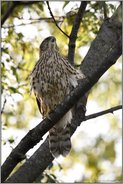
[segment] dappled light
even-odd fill
[[[2,39],[1,52],[1,68],[2,82],[1,87],[2,101],[1,105],[2,137],[2,164],[4,163],[11,152],[19,143],[23,137],[27,137],[27,150],[25,145],[23,153],[23,147],[19,150],[20,155],[16,157],[17,163],[14,163],[8,174],[3,173],[3,182],[9,177],[12,184],[16,182],[15,178],[11,180],[10,173],[20,172],[19,168],[29,162],[35,153],[47,158],[44,159],[47,165],[41,166],[40,159],[34,161],[40,165],[35,168],[30,163],[30,168],[35,175],[31,182],[35,183],[81,183],[88,182],[92,183],[97,182],[108,182],[112,183],[121,181],[122,176],[121,171],[121,143],[122,127],[121,123],[122,119],[121,111],[122,107],[122,102],[121,98],[122,92],[121,87],[122,59],[120,51],[121,46],[118,44],[121,37],[121,22],[116,18],[112,27],[105,27],[112,22],[112,17],[120,4],[118,1],[88,1],[78,2],[64,1],[59,2],[33,1],[2,1],[1,24]],[[87,87],[89,94],[84,97],[84,103],[82,100],[81,110],[80,112],[74,97],[81,88],[81,84],[78,88],[78,91],[72,93],[70,97],[74,99],[71,103],[66,97],[64,102],[58,107],[61,111],[62,107],[66,108],[67,104],[71,109],[72,103],[77,106],[74,110],[74,120],[76,128],[74,129],[74,124],[72,121],[71,130],[71,136],[72,148],[69,155],[65,157],[60,156],[56,159],[53,158],[48,148],[47,138],[48,132],[47,126],[43,133],[43,128],[36,128],[43,119],[43,123],[48,122],[42,116],[39,111],[36,103],[34,94],[31,90],[30,81],[30,74],[39,58],[39,47],[42,41],[49,36],[55,36],[61,54],[68,58],[69,62],[77,69],[81,69],[84,73],[91,86]],[[97,81],[95,76],[91,77],[93,73],[100,69],[102,63],[109,63],[110,66],[104,66],[104,72],[102,72]],[[103,31],[107,31],[105,37],[111,37],[110,33],[115,34],[106,44]],[[103,112],[102,111],[106,110],[108,111],[98,115],[93,118],[94,113]],[[27,178],[23,181],[19,180],[19,173],[17,176],[19,182],[30,182]],[[97,39],[98,43],[96,49],[93,41]],[[58,114],[61,119],[59,111],[56,110],[54,113]],[[11,164],[2,168],[7,170]],[[116,45],[110,45],[116,41]],[[66,113],[65,109],[61,116]],[[98,60],[97,69],[95,65]],[[85,88],[86,93],[86,85],[82,84]],[[93,50],[89,52],[91,46]],[[30,139],[35,137],[35,141]],[[90,70],[88,66],[92,66]],[[41,130],[41,138],[39,135]],[[54,118],[51,111],[51,116]],[[87,115],[93,115],[90,117]]]

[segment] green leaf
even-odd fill
[[[114,161],[116,156],[115,149],[115,142],[113,139],[111,142],[107,143],[106,147],[105,148],[104,158],[110,160],[112,163]]]
[[[12,93],[18,93],[22,95],[17,88],[13,87],[9,87],[9,91]]]
[[[16,77],[17,82],[19,82],[19,77],[17,72],[17,68],[16,68],[12,66],[11,68],[14,76]]]
[[[12,135],[8,140],[8,141],[10,144],[14,142],[15,141]]]
[[[43,9],[43,4],[42,3],[44,2],[38,4],[38,7],[42,12],[44,8]]]
[[[7,54],[8,54],[8,48],[7,47],[5,48],[1,48],[1,51]]]
[[[70,1],[65,1],[65,4],[64,2],[63,8],[65,8],[66,4],[67,6]]]
[[[20,40],[24,37],[22,33],[18,33],[17,35],[19,40]]]

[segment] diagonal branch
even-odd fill
[[[13,11],[15,8],[16,7],[20,5],[25,5],[23,6],[29,5],[36,4],[34,3],[39,3],[39,1],[15,1],[11,2],[12,1],[8,2],[11,3],[11,4],[6,11],[1,20],[1,27],[9,17],[13,12]]]
[[[2,114],[4,111],[4,110],[7,100],[6,96],[3,103],[3,106],[1,110],[1,116]]]
[[[36,175],[38,176],[46,169],[50,162],[51,163],[53,160],[53,158],[51,154],[50,154],[48,142],[48,136],[47,138],[44,142],[29,160],[28,159],[26,163],[25,163],[23,167],[21,167],[19,173],[18,172],[17,170],[16,175],[16,177],[14,177],[14,175],[9,179],[6,181],[7,183],[12,182],[22,182],[26,180],[24,180],[25,176],[25,175],[23,175],[23,170],[25,167],[25,171],[27,171],[26,175],[27,175],[29,174],[27,173],[31,173],[30,179],[25,182],[33,182],[34,180],[34,178],[32,177],[35,173],[35,171],[36,171]],[[106,110],[108,114],[108,111],[112,112],[116,110],[121,109],[121,106],[117,106],[115,107],[114,107],[110,109]],[[72,129],[74,127],[71,127],[71,135],[74,133],[75,129]],[[20,181],[16,179],[18,175],[19,174],[19,176],[22,175],[24,176],[22,177],[20,177]],[[86,117],[89,117],[84,119],[88,120],[91,119],[92,115]],[[33,169],[32,171],[32,168],[37,168],[35,169],[37,170]],[[94,113],[97,114],[99,113]],[[103,110],[102,112],[104,112]],[[82,114],[81,116],[83,116]],[[102,114],[103,116],[103,113]],[[31,164],[31,167],[30,166]]]
[[[70,36],[69,43],[69,44],[68,59],[71,64],[74,65],[74,58],[75,48],[75,44],[77,37],[77,35],[81,22],[83,16],[87,5],[87,2],[86,1],[82,1],[79,8],[78,12],[74,21],[74,22]]]
[[[122,105],[118,105],[120,106],[116,106],[103,111],[96,113],[85,116],[84,122],[85,121],[89,120],[95,118],[96,118],[103,115],[110,113],[114,113],[112,112],[122,109]]]
[[[57,106],[57,108],[50,114],[48,118],[42,121],[37,127],[33,129],[27,134],[13,151],[4,163],[2,167],[2,181],[4,181],[9,175],[13,169],[19,161],[23,160],[25,153],[31,148],[39,142],[44,133],[48,131],[77,101],[80,97],[84,95],[99,79],[117,60],[122,53],[122,49],[121,28],[122,22],[114,22],[111,18],[107,23],[107,21],[103,24],[97,37],[93,42],[89,51],[87,55],[84,60],[84,64],[82,66],[82,70],[86,75],[86,77],[74,91],[69,96],[65,98],[64,102]],[[9,178],[6,182],[11,183],[33,182],[38,175],[40,173],[52,162],[53,158],[49,152],[48,141],[45,141],[35,153]],[[81,123],[84,118],[84,112],[82,117],[77,118],[75,114],[74,120],[72,122],[72,128],[71,126],[72,133],[76,130],[78,122]],[[98,52],[95,52],[95,48],[98,48]]]
[[[69,37],[58,25],[56,20],[55,19],[50,7],[49,2],[50,1],[46,1],[50,14],[52,18],[53,19],[56,26],[63,34],[69,38]]]
[[[39,142],[42,137],[49,129],[53,127],[54,123],[55,125],[61,117],[77,102],[79,98],[85,94],[99,79],[110,66],[114,64],[121,54],[121,47],[119,51],[119,46],[115,45],[116,46],[117,46],[115,51],[113,50],[111,50],[107,56],[107,58],[104,58],[103,62],[95,73],[91,75],[91,79],[89,81],[88,77],[81,81],[80,85],[67,97],[65,98],[64,102],[57,106],[57,107],[50,115],[49,113],[49,118],[44,119],[37,127],[31,130],[20,143],[12,152],[8,159],[6,160],[5,164],[7,164],[10,168],[12,164],[15,165],[21,160],[21,156],[23,159],[23,155],[38,142]],[[30,166],[30,161],[32,165],[32,160],[30,159],[33,159],[33,165],[34,163],[34,159],[37,154],[39,155],[38,150],[20,169],[7,180],[7,182],[15,182],[14,179],[15,177],[17,183],[18,182],[25,182],[29,179],[28,183],[34,181],[34,177],[36,177],[36,173],[31,173],[31,177],[29,178],[27,178],[28,174],[29,171],[30,174],[30,168],[27,169],[28,163]],[[25,168],[26,167],[26,177],[25,175],[26,178],[25,181],[24,180],[24,175],[22,178],[16,176],[19,176],[21,171],[24,174],[23,172]],[[115,53],[117,49],[117,57],[113,57],[112,59],[111,55],[115,56],[114,55],[114,51]],[[121,38],[120,41],[117,42],[118,45],[121,45]],[[54,158],[50,156],[50,161]],[[4,171],[4,166],[6,165],[3,165],[2,171]],[[3,172],[2,174],[4,175],[7,174]],[[7,162],[11,163],[10,166]],[[74,130],[72,132],[76,130],[74,128]],[[42,148],[39,149],[42,150]],[[51,154],[49,153],[48,153],[49,155]],[[44,158],[44,157],[45,156],[41,157]],[[111,62],[106,62],[109,61]],[[109,57],[110,55],[110,59]],[[24,146],[25,144],[25,148]],[[16,160],[16,164],[15,162]]]
[[[3,16],[1,20],[1,27],[7,19],[12,13],[16,6],[16,4],[12,2],[12,3],[8,8]],[[9,3],[11,3],[10,1]]]

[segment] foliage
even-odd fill
[[[38,59],[38,48],[43,38],[48,35],[53,35],[57,38],[60,49],[63,54],[67,56],[68,44],[68,39],[60,31],[51,20],[48,22],[39,20],[36,24],[32,24],[32,19],[34,20],[43,17],[50,17],[46,10],[48,8],[44,2],[39,2],[28,6],[18,5],[2,27],[2,59],[1,63],[2,83],[2,122],[4,131],[12,127],[17,131],[21,129],[29,128],[29,124],[35,121],[35,117],[41,118],[33,95],[30,95],[29,75],[35,63]],[[112,173],[114,180],[121,180],[120,166],[117,166],[116,161],[116,157],[118,153],[116,149],[116,143],[120,140],[121,128],[118,117],[107,116],[106,122],[107,121],[109,128],[109,132],[115,135],[109,138],[104,134],[99,133],[95,138],[84,134],[84,129],[80,128],[73,139],[73,143],[81,142],[76,149],[74,145],[69,157],[59,160],[59,163],[54,163],[52,167],[48,168],[35,182],[55,182],[60,181],[65,182],[65,178],[72,169],[76,171],[77,165],[81,164],[83,169],[81,173],[81,177],[74,182],[93,182],[105,179],[108,173]],[[89,102],[94,101],[98,104],[99,108],[105,108],[120,104],[121,102],[121,64],[120,60],[117,65],[113,66],[104,76],[99,82],[91,91],[89,97]],[[90,1],[88,4],[87,9],[85,13],[78,33],[78,37],[76,45],[76,53],[75,58],[76,64],[81,63],[83,57],[79,51],[81,47],[90,45],[96,36],[104,19],[103,6],[105,5],[98,2]],[[59,23],[60,26],[69,36],[71,31],[75,16],[79,8],[79,4],[66,1],[61,3],[62,7],[61,9],[64,14],[63,21]],[[111,2],[109,3],[105,3],[108,17],[112,13],[113,13],[116,8]],[[3,0],[2,5],[2,16],[3,18],[9,2]],[[13,145],[15,137],[13,136],[8,137],[7,143],[8,142]],[[95,143],[87,145],[89,144],[83,146],[84,142],[83,139],[86,142],[91,141]],[[54,12],[55,16],[61,17],[60,12]],[[30,23],[29,25],[17,26],[17,24],[22,24],[22,23],[26,24]],[[3,145],[7,144],[3,136]],[[53,7],[52,2],[51,4],[51,10]]]

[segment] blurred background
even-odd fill
[[[2,34],[2,58],[1,62],[2,82],[2,105],[1,109],[2,117],[2,163],[3,163],[12,150],[26,134],[26,133],[40,122],[42,118],[38,110],[34,95],[30,93],[30,86],[29,75],[33,68],[39,57],[39,46],[43,39],[51,35],[55,36],[61,53],[67,57],[68,45],[68,39],[56,26],[49,12],[46,2],[37,2],[37,1],[29,5],[18,5],[3,25],[1,30]],[[37,178],[36,182],[40,181],[45,183],[54,182],[92,182],[101,181],[105,182],[116,181],[121,181],[122,173],[121,175],[122,149],[121,139],[122,131],[122,120],[121,109],[111,114],[107,114],[94,119],[83,122],[78,128],[72,137],[72,149],[70,153],[66,158],[60,157],[54,160],[52,164],[45,171],[41,177]],[[122,93],[121,86],[122,58],[120,57],[115,65],[110,68],[101,78],[95,86],[91,90],[88,98],[86,115],[98,112],[121,104],[122,102],[121,97]],[[92,41],[94,40],[104,19],[102,4],[94,1],[90,1],[87,6],[86,11],[80,26],[76,47],[75,60],[75,65],[80,65],[83,59],[87,53]],[[50,2],[50,7],[59,26],[69,35],[71,31],[74,19],[78,10],[81,1],[72,2],[66,1],[58,2]],[[105,4],[107,15],[110,17],[119,5],[119,1],[106,1]],[[2,16],[4,15],[7,8],[14,2],[2,1]],[[27,153],[27,158],[29,158],[38,147],[39,143],[35,148]]]

